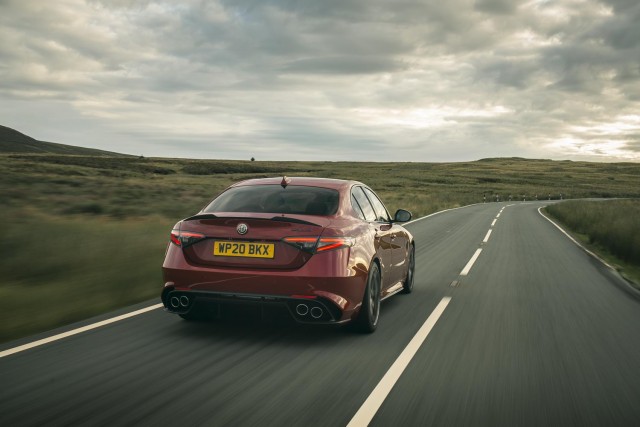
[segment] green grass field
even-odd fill
[[[605,201],[569,201],[562,203],[548,206],[545,211],[558,221],[585,245],[614,266],[624,276],[636,286],[640,288],[640,200],[609,200]]]
[[[167,220],[155,217],[133,220],[115,221],[98,218],[71,217],[67,218],[51,217],[34,214],[12,219],[11,223],[0,236],[2,251],[0,298],[4,307],[0,311],[0,341],[4,341],[86,318],[157,296],[161,279],[160,269],[166,246]]]
[[[417,217],[447,208],[493,200],[526,199],[567,198],[603,197],[640,197],[640,165],[629,163],[611,164],[519,159],[492,159],[462,163],[267,162],[146,158],[22,153],[18,154],[0,154],[0,210],[5,229],[0,235],[0,302],[0,341],[6,341],[52,328],[158,296],[162,286],[160,269],[170,229],[176,221],[198,211],[229,184],[244,179],[269,176],[316,176],[359,180],[371,186],[383,199],[391,211],[401,208],[409,209]]]

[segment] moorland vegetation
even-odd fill
[[[158,296],[161,286],[160,268],[168,240],[168,232],[176,221],[196,212],[231,183],[256,177],[277,176],[316,176],[359,180],[371,186],[382,198],[391,212],[399,208],[410,209],[416,218],[443,209],[477,203],[512,200],[587,198],[640,198],[640,165],[631,163],[610,164],[504,158],[455,163],[294,162],[173,159],[79,153],[64,154],[31,152],[12,153],[0,151],[0,202],[4,231],[0,235],[0,300],[13,302],[0,311],[0,341],[5,341],[69,323]]]

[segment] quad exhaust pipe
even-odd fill
[[[295,306],[295,310],[298,315],[302,317],[309,315],[314,319],[320,319],[324,313],[323,309],[317,306],[314,306],[310,308],[307,304],[301,303]]]
[[[175,296],[175,295],[170,298],[169,303],[172,309],[186,308],[188,307],[190,302],[189,297],[185,295],[177,296]]]
[[[295,312],[297,316],[305,318],[309,317],[315,320],[321,319],[325,314],[324,308],[316,304],[298,303],[295,307]],[[168,298],[168,305],[171,310],[181,312],[187,309],[192,301],[190,296],[182,294],[175,293]]]
[[[309,307],[305,304],[298,304],[296,307],[296,313],[301,316],[306,316],[309,312]]]
[[[323,310],[319,307],[312,307],[310,311],[311,316],[315,319],[319,319],[323,314]]]

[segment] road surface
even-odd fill
[[[254,319],[204,324],[186,322],[158,309],[0,358],[0,426],[82,425],[341,426],[347,425],[398,426],[454,425],[495,426],[640,425],[640,300],[615,274],[579,248],[537,212],[542,203],[528,203],[487,203],[441,213],[407,225],[417,240],[416,286],[412,295],[398,295],[382,303],[379,329],[373,335],[358,335],[340,328],[302,326],[280,319],[260,323]],[[391,385],[387,384],[378,404],[360,409],[428,319],[437,318]],[[2,346],[2,350],[114,316],[124,311]],[[158,303],[153,300],[130,310]]]

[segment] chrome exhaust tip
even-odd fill
[[[296,313],[301,316],[305,316],[309,313],[309,309],[307,305],[305,304],[298,304],[296,307]]]
[[[319,307],[314,307],[310,309],[311,316],[315,319],[319,319],[323,314],[323,310]]]
[[[189,299],[187,296],[183,295],[181,295],[179,301],[181,306],[183,307],[187,307],[189,304]]]
[[[178,297],[174,296],[173,295],[170,299],[170,303],[171,307],[175,309],[179,307],[180,303],[180,301]]]

